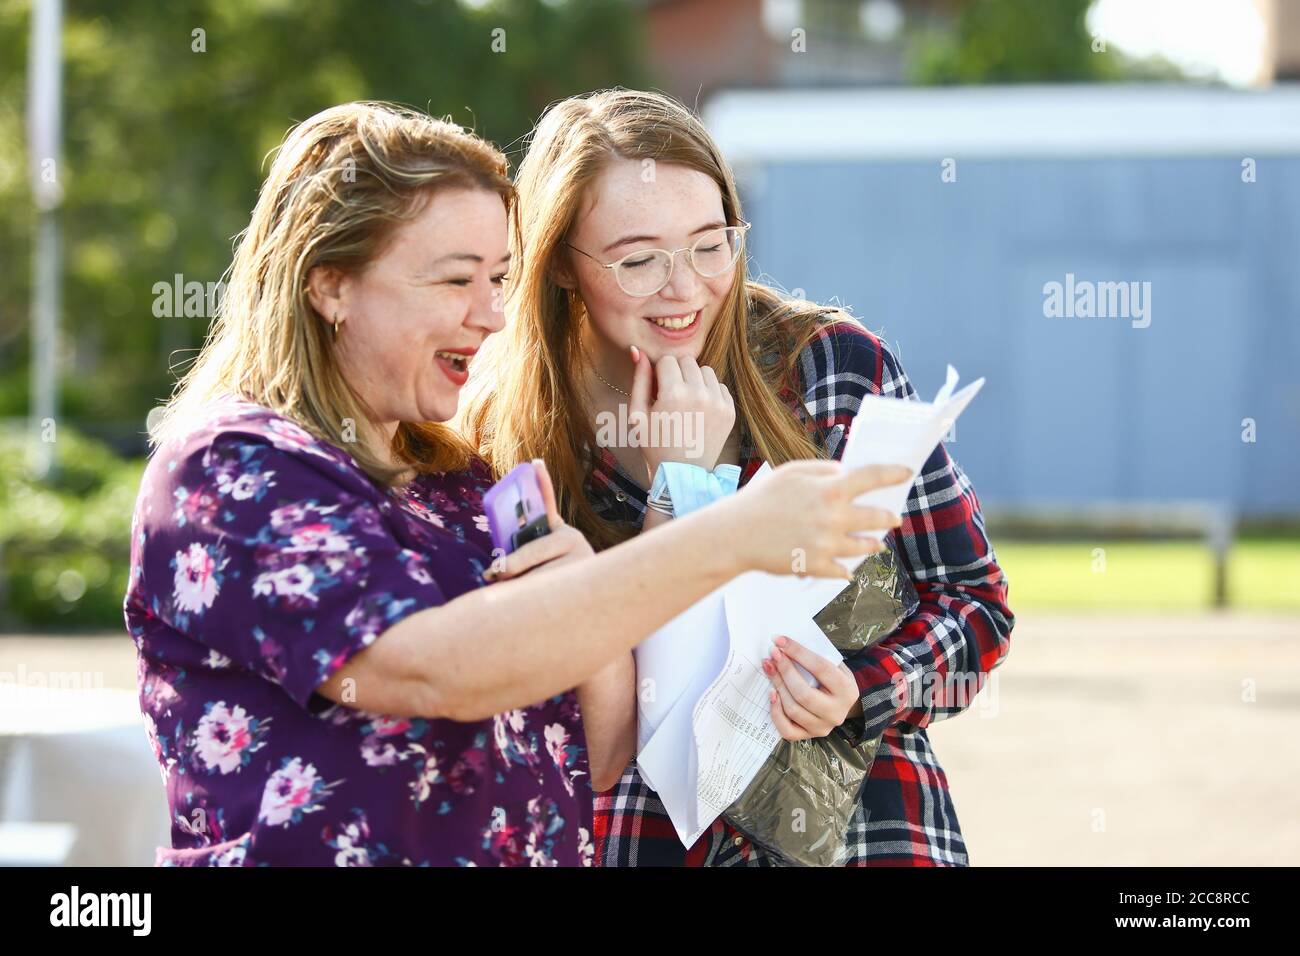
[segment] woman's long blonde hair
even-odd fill
[[[611,159],[622,158],[679,164],[706,173],[718,186],[727,223],[742,222],[741,204],[731,171],[702,123],[679,102],[658,93],[613,89],[566,99],[552,106],[538,123],[516,178],[520,210],[512,237],[514,263],[506,301],[508,328],[480,351],[460,418],[461,428],[500,475],[522,461],[541,456],[555,479],[559,510],[599,549],[625,539],[636,531],[600,518],[583,492],[596,442],[581,385],[585,361],[579,333],[586,315],[580,298],[557,285],[553,277],[585,190]],[[702,348],[699,363],[711,366],[733,394],[738,414],[760,456],[774,465],[793,459],[823,456],[791,406],[802,407],[801,394],[791,403],[781,397],[797,385],[795,364],[800,350],[816,331],[818,316],[826,311],[809,303],[789,300],[772,288],[748,280],[742,255],[732,285]]]
[[[293,420],[318,437],[347,449],[363,470],[382,485],[393,485],[412,468],[421,471],[459,470],[467,465],[474,449],[448,425],[430,422],[400,422],[390,450],[408,468],[394,469],[357,424],[368,420],[365,404],[343,378],[334,353],[330,326],[317,315],[307,296],[307,279],[313,267],[330,266],[357,273],[381,254],[398,226],[418,215],[434,192],[449,187],[481,188],[498,193],[513,211],[514,196],[504,155],[487,142],[456,125],[404,107],[378,102],[354,102],[324,110],[292,129],[279,147],[247,228],[239,237],[221,308],[197,359],[179,382],[150,435],[155,445],[184,434],[219,395],[235,394]]]

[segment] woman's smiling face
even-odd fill
[[[677,254],[669,282],[655,294],[639,298],[622,291],[612,271],[601,266],[638,251],[652,249],[676,250],[692,246],[703,234],[727,227],[720,189],[711,176],[675,162],[643,165],[643,160],[620,158],[611,160],[587,189],[567,242],[596,260],[566,248],[568,268],[559,270],[557,281],[567,288],[575,288],[583,299],[596,342],[589,343],[614,361],[614,355],[625,357],[633,344],[654,361],[665,355],[697,358],[734,280],[734,267],[713,278],[703,277],[691,267],[687,253]]]
[[[359,273],[319,278],[319,285],[335,294],[312,303],[328,322],[341,317],[335,349],[344,377],[371,409],[376,422],[392,426],[401,421],[447,421],[455,414],[470,360],[487,336],[503,328],[502,285],[509,260],[506,207],[500,195],[484,189],[456,188],[437,191],[415,218],[401,225],[379,255]]]

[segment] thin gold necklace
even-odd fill
[[[592,368],[593,372],[596,376],[603,384],[626,397],[630,398],[630,394],[617,386],[609,382],[601,376],[593,364]]]

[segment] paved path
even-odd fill
[[[974,865],[1295,865],[1300,862],[1300,617],[1237,614],[1065,616],[1027,613],[1019,617],[1010,655],[998,672],[998,698],[932,727],[931,740],[947,773]]]

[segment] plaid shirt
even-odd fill
[[[921,604],[892,636],[845,659],[858,681],[863,715],[839,728],[856,744],[881,735],[882,739],[849,829],[847,865],[967,865],[968,855],[944,775],[924,730],[933,721],[960,713],[1007,654],[1014,618],[1007,604],[1007,583],[987,538],[975,490],[941,443],[929,457],[911,489],[902,523],[888,542],[914,581]],[[798,358],[803,396],[790,391],[781,396],[793,407],[801,401],[807,412],[809,433],[835,460],[841,456],[849,425],[866,393],[915,400],[917,394],[887,346],[855,321],[836,312]],[[598,866],[773,866],[773,860],[720,817],[689,850],[683,847],[657,794],[647,786],[632,763],[613,790],[596,794],[594,823]],[[620,467],[608,449],[597,450],[586,492],[603,517],[640,524],[645,512],[645,493]],[[761,465],[747,435],[741,435],[742,487]]]

